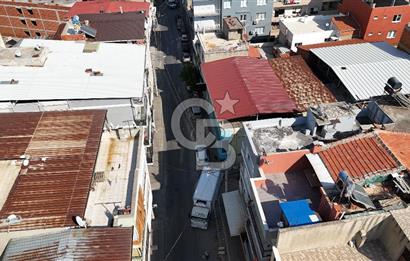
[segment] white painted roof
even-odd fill
[[[311,51],[332,69],[339,78],[343,84],[356,100],[366,100],[373,96],[383,95],[384,91],[384,86],[388,79],[393,76],[403,83],[402,93],[410,94],[410,56],[388,44],[383,42],[376,43],[367,43],[346,45],[313,49]]]
[[[318,32],[333,31],[330,25],[333,17],[333,15],[327,16],[319,15],[314,16],[304,16],[300,17],[284,18],[280,20],[292,34],[305,34]]]
[[[0,100],[4,101],[17,100],[49,100],[121,98],[142,97],[145,61],[145,46],[132,44],[100,43],[98,51],[90,53],[83,53],[84,42],[24,39],[20,47],[33,47],[37,45],[48,47],[49,51],[47,59],[43,67],[11,66],[0,66],[0,81],[18,80],[18,84],[0,84],[1,95]],[[102,72],[104,76],[92,76],[84,70],[89,69]]]

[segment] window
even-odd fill
[[[258,6],[262,5],[266,5],[266,0],[257,0],[257,5],[260,5]]]
[[[387,15],[384,15],[383,19],[387,19]]]
[[[258,35],[262,35],[264,32],[264,27],[256,27],[255,29],[255,33]]]
[[[373,32],[369,32],[368,35],[368,36],[372,36],[373,34]]]
[[[378,32],[379,37],[381,35],[383,34],[380,32]]]
[[[37,32],[35,33],[37,37],[41,37],[41,33],[39,32]]]
[[[224,9],[228,9],[231,8],[231,0],[224,0]]]
[[[33,16],[33,10],[31,9],[27,9],[27,10],[31,16],[32,14]]]
[[[16,8],[17,12],[20,12],[18,13],[23,14],[22,9],[20,8]]]
[[[374,20],[378,20],[378,16],[374,16],[373,18]]]
[[[266,19],[266,13],[256,13],[256,20],[257,22],[262,21]]]
[[[24,31],[24,32],[27,36],[31,36],[29,31]]]
[[[298,42],[300,43],[295,43],[295,47],[297,47],[303,44],[301,43],[303,42]]]
[[[20,22],[25,25],[26,25],[26,21],[24,19],[20,19]]]
[[[393,18],[392,22],[395,23],[399,23],[401,20],[402,15],[398,14],[400,15],[394,15]]]
[[[397,31],[393,30],[391,32],[390,30],[387,34],[387,38],[390,39],[397,37],[396,36]]]
[[[35,26],[37,26],[37,22],[32,20],[31,19],[31,23]]]
[[[241,0],[240,5],[240,7],[247,7],[247,0]]]
[[[245,14],[241,14],[240,17],[240,21],[246,21],[247,15]]]

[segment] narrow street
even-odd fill
[[[170,9],[164,4],[157,7],[158,25],[154,33],[151,50],[153,63],[156,73],[159,96],[154,100],[156,130],[154,136],[154,165],[150,168],[155,208],[155,219],[153,223],[153,240],[154,248],[152,260],[168,260],[185,261],[201,260],[201,256],[206,250],[209,254],[209,260],[220,260],[217,256],[218,243],[215,225],[215,220],[211,220],[210,226],[207,231],[191,228],[189,216],[192,206],[192,196],[200,173],[195,170],[195,155],[193,151],[178,147],[171,130],[171,119],[174,108],[184,99],[189,96],[179,76],[182,66],[180,61],[181,53],[181,36],[176,27],[176,16],[181,14],[180,9]],[[188,139],[192,134],[192,123],[188,115],[181,124],[182,130]]]

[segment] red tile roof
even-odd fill
[[[106,111],[98,110],[90,110],[86,111],[55,112],[33,113],[10,113],[0,114],[0,159],[17,160],[22,154],[30,157],[28,167],[22,167],[6,200],[0,211],[0,219],[6,218],[11,213],[22,217],[23,221],[10,227],[10,231],[19,230],[70,226],[74,225],[72,218],[77,215],[84,216],[90,185],[100,141]],[[0,225],[0,232],[8,229]]]
[[[149,14],[150,3],[148,2],[121,1],[99,0],[94,1],[87,1],[77,2],[73,5],[68,13],[67,18],[69,18],[75,15],[86,14],[111,13],[120,13],[120,6],[124,12],[131,12],[144,11],[146,16],[150,15]]]
[[[257,58],[261,58],[261,55],[258,47],[249,46],[248,51],[248,56],[250,57]]]
[[[379,130],[378,135],[383,143],[386,145],[396,158],[400,161],[403,166],[410,170],[410,133],[397,132],[385,131],[380,131]]]
[[[326,149],[318,153],[323,162],[335,181],[337,180],[339,172],[343,170],[347,171],[351,178],[357,181],[363,180],[367,177],[380,172],[392,170],[400,167],[399,163],[390,155],[388,151],[375,135],[371,134],[366,136],[356,137],[337,142]]]
[[[288,58],[278,58],[271,60],[273,70],[282,82],[289,96],[290,97],[295,100],[297,106],[300,111],[306,111],[310,106],[322,103],[328,103],[335,102],[336,100],[332,93],[328,89],[314,74],[301,56],[297,55],[298,56],[291,56]]]
[[[294,101],[288,97],[287,93],[279,79],[273,72],[267,60],[248,57],[233,57],[206,63],[201,65],[201,70],[208,89],[209,94],[215,110],[217,120],[229,120],[265,114],[282,113],[290,113],[298,110]],[[224,99],[233,100],[233,110],[228,110],[220,105]]]
[[[332,18],[332,22],[339,32],[340,35],[353,34],[358,34],[359,25],[350,17],[348,16],[338,16]]]

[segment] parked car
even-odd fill
[[[191,61],[190,54],[186,52],[183,52],[182,57],[182,61],[185,62],[190,62]]]
[[[188,35],[186,34],[182,34],[181,37],[181,41],[183,42],[187,42],[188,40]]]
[[[207,149],[205,145],[197,145],[196,147],[195,145],[196,157],[196,163],[198,167],[201,167],[206,166],[209,160],[207,152]],[[194,108],[193,106],[192,108]]]

